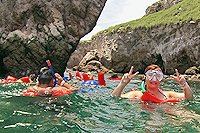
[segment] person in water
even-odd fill
[[[17,80],[16,82],[21,83],[31,83],[35,81],[36,79],[36,75],[34,74],[30,74],[29,76],[23,77]]]
[[[91,72],[87,72],[86,74],[88,75],[89,80],[94,80],[94,77]]]
[[[159,88],[160,85],[163,78],[163,74],[161,68],[157,65],[153,64],[148,66],[147,67],[145,70],[145,83],[144,87],[146,91],[147,92],[151,94],[158,99],[163,100],[177,99],[178,100],[192,100],[193,98],[192,90],[191,90],[189,85],[184,77],[185,76],[180,75],[177,69],[175,69],[176,75],[175,77],[173,74],[172,78],[178,82],[180,86],[184,91],[184,93],[182,93],[171,91],[165,91]],[[117,87],[113,90],[112,95],[113,96],[128,98],[137,99],[141,99],[144,93],[145,92],[135,90],[128,92],[124,94],[122,93],[127,84],[131,81],[131,79],[137,75],[139,73],[137,72],[133,74],[132,74],[134,67],[132,66],[129,72],[129,73],[124,74],[124,75],[121,80]]]
[[[112,73],[110,77],[107,79],[112,80],[121,80],[121,76],[120,78],[117,73]]]
[[[72,86],[65,82],[61,76],[57,73],[55,73],[55,75],[52,75],[52,74],[49,69],[50,68],[44,67],[40,70],[40,73],[37,80],[38,80],[38,81],[35,86],[29,86],[27,91],[28,92],[33,92],[37,94],[37,96],[52,96],[56,93],[58,92],[64,94],[69,94],[74,91],[79,90],[79,88],[72,87]],[[60,86],[54,86],[54,76],[57,78],[57,84]]]

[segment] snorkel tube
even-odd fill
[[[53,69],[53,65],[52,67],[50,60],[46,60],[46,62],[48,66],[50,71],[54,78],[54,86],[56,86],[56,82],[55,73]]]
[[[140,85],[140,87],[143,93],[146,92],[145,86],[145,82],[144,79]]]

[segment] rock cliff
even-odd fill
[[[79,42],[82,37],[93,29],[100,14],[107,0],[38,0],[19,0],[15,1],[11,0],[4,0],[0,2],[0,69],[0,73],[3,74],[9,72],[13,75],[19,74],[18,76],[24,75],[26,73],[31,73],[37,71],[40,67],[44,65],[46,59],[50,59],[56,71],[63,72],[65,68],[67,62],[71,54],[76,48]]]
[[[184,73],[186,69],[192,66],[199,66],[200,62],[199,57],[200,59],[200,21],[198,20],[195,21],[191,20],[183,22],[167,24],[157,25],[146,28],[147,27],[142,27],[132,28],[128,26],[124,27],[123,26],[108,33],[106,30],[93,37],[90,42],[83,42],[77,49],[75,54],[72,54],[68,63],[68,66],[72,66],[76,65],[81,66],[88,63],[93,60],[88,55],[88,60],[85,60],[84,56],[84,64],[78,64],[79,62],[83,63],[82,58],[88,51],[95,51],[95,58],[93,57],[94,61],[96,58],[104,66],[109,69],[112,69],[116,72],[128,72],[131,66],[134,65],[135,67],[135,71],[140,71],[142,74],[146,66],[154,63],[160,65],[166,74],[174,74],[174,69],[178,68],[181,73]],[[87,49],[84,49],[86,45]]]

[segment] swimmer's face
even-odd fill
[[[146,77],[146,83],[149,88],[156,89],[160,86],[161,83],[160,82],[163,78],[163,74],[161,70],[158,68],[157,69],[151,70],[149,70],[145,73]]]

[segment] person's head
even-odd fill
[[[53,76],[50,71],[47,67],[42,67],[44,68],[41,68],[38,78],[38,81],[40,85],[42,84],[46,84],[51,87],[53,87]]]
[[[148,66],[147,66],[145,70],[145,77],[146,77],[145,79],[147,86],[151,87],[149,88],[153,88],[157,89],[160,85],[160,83],[163,78],[163,74],[161,68],[157,65],[153,64]]]
[[[91,72],[89,70],[86,74],[90,77],[93,76]]]
[[[118,78],[118,74],[117,73],[113,73],[111,76],[111,78]]]
[[[29,78],[32,82],[36,81],[36,77],[37,78],[35,74],[31,74],[28,76]]]

